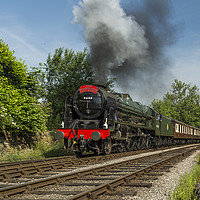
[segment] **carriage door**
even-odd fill
[[[161,115],[158,113],[156,113],[156,135],[161,135],[161,125],[162,119],[162,115]]]

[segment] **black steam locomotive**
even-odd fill
[[[131,151],[135,149],[147,149],[153,147],[170,145],[178,143],[185,143],[189,141],[199,141],[200,137],[200,129],[198,129],[173,119],[169,118],[158,113],[151,108],[140,103],[132,100],[129,94],[114,93],[113,94],[106,91],[106,87],[99,85],[84,85],[75,93],[74,97],[67,97],[64,122],[64,127],[57,130],[55,137],[57,139],[64,139],[64,144],[66,148],[74,151],[78,154],[82,154],[84,152],[92,151],[97,154],[103,153],[104,154],[108,154],[112,152]]]

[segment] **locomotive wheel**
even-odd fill
[[[129,151],[127,152],[132,151],[137,149],[137,145],[136,141],[132,140],[128,141],[130,142],[126,142],[126,146],[125,144],[126,150]]]
[[[96,144],[96,149],[97,150],[93,151],[96,156],[100,155],[100,153],[101,153],[99,148]]]
[[[104,140],[103,149],[103,154],[106,155],[110,154],[111,153],[112,147],[111,140],[110,139],[106,139]]]
[[[158,137],[156,137],[155,142],[156,142],[156,146],[159,147],[163,146],[162,145],[162,139]]]
[[[137,149],[140,150],[147,148],[146,147],[146,142],[144,137],[140,137],[139,139],[138,137],[137,144]]]
[[[167,145],[167,138],[163,138],[162,141],[162,146],[166,147]]]
[[[117,149],[119,149],[117,151],[118,153],[122,153],[123,151],[123,149],[121,145],[119,145]]]
[[[146,149],[152,148],[151,147],[151,138],[150,137],[146,137],[145,141],[146,139],[146,146],[145,144]]]

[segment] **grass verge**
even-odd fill
[[[9,162],[26,160],[33,159],[38,159],[50,157],[64,156],[68,155],[72,155],[72,152],[71,154],[67,152],[67,150],[63,148],[63,142],[57,142],[59,141],[51,142],[53,141],[49,142],[40,141],[42,142],[38,142],[34,147],[30,149],[31,148],[18,149],[20,148],[13,148],[8,152],[9,151],[4,151],[0,152],[0,161],[2,162],[7,161]]]
[[[197,158],[197,163],[190,172],[185,174],[185,175],[180,177],[179,183],[175,188],[174,192],[170,194],[170,200],[193,200],[197,199],[196,194],[195,196],[194,191],[196,184],[200,182],[200,154]]]

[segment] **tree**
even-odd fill
[[[34,78],[33,74],[27,72],[27,69],[25,65],[21,60],[17,60],[16,58],[5,43],[0,39],[0,117],[0,126],[1,130],[5,131],[9,131],[13,136],[20,134],[24,136],[26,135],[30,136],[35,134],[36,132],[46,130],[47,111],[46,106],[42,105],[38,102],[37,94],[40,90],[38,83]]]
[[[154,109],[162,114],[180,121],[193,126],[200,127],[200,100],[199,89],[196,85],[192,86],[191,85],[181,81],[175,80],[172,84],[172,88],[170,92],[168,92],[163,96],[163,100],[154,99],[152,102],[152,105]]]
[[[76,52],[66,49],[60,48],[55,50],[55,52],[53,56],[49,54],[47,60],[47,61],[44,65],[45,73],[45,77],[44,82],[45,80],[46,97],[46,101],[50,103],[52,108],[52,113],[48,123],[50,129],[54,129],[58,128],[63,120],[64,116],[65,104],[65,100],[67,96],[73,96],[76,90],[83,84],[94,84],[94,76],[92,66],[88,62],[88,54],[86,49],[82,52]]]
[[[88,60],[89,55],[86,49],[81,52],[76,52],[66,49],[60,48],[56,49],[54,55],[48,55],[47,61],[44,65],[45,73],[45,77],[46,101],[50,103],[52,108],[52,113],[49,119],[49,129],[57,129],[60,125],[64,118],[65,102],[67,96],[73,96],[78,89],[81,85],[93,84],[96,82],[95,80],[93,68],[89,63]],[[110,79],[106,83],[108,87],[112,87],[114,80]]]

